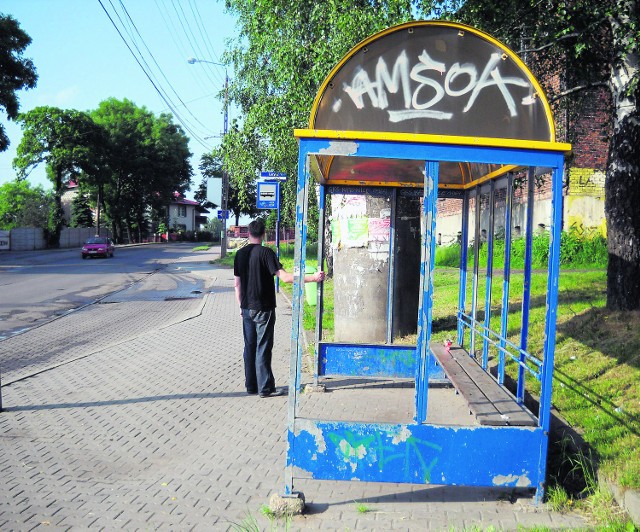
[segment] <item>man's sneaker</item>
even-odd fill
[[[281,396],[285,395],[285,394],[284,390],[280,390],[276,389],[272,391],[265,393],[261,393],[258,395],[262,398],[272,397]]]

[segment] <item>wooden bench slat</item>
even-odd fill
[[[471,379],[481,388],[487,399],[491,401],[502,416],[507,416],[507,422],[511,425],[536,425],[536,420],[517,402],[513,396],[479,365],[477,361],[468,355],[464,348],[452,346],[451,351],[452,356],[465,370]]]
[[[455,387],[467,401],[470,409],[482,425],[502,426],[506,425],[527,426],[535,426],[537,423],[534,417],[523,408],[508,391],[501,386],[460,346],[451,346],[449,350],[439,343],[432,342],[430,346],[432,352]]]
[[[490,425],[506,425],[506,421],[501,418],[500,414],[492,403],[487,398],[460,365],[453,357],[450,352],[447,352],[443,346],[434,346],[442,351],[435,356],[454,386],[467,402],[470,410],[476,417],[481,424]]]

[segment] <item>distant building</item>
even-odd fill
[[[174,200],[169,204],[167,213],[168,223],[170,230],[176,229],[184,232],[200,230],[208,221],[206,214],[210,212],[195,201],[182,198],[177,192]]]
[[[566,158],[563,215],[563,231],[575,230],[580,233],[600,233],[606,236],[606,224],[604,208],[604,185],[610,137],[612,131],[610,110],[611,106],[610,97],[605,89],[597,89],[585,94],[580,103],[567,107],[553,109],[558,141],[572,143],[572,155]],[[456,241],[461,225],[461,200],[439,199],[436,235],[439,243],[446,245]],[[539,232],[544,230],[550,225],[551,201],[550,178],[539,183],[535,190],[534,225]],[[516,238],[524,233],[526,190],[516,189],[514,193],[513,216],[513,234]],[[504,216],[505,192],[503,188],[496,193],[497,205],[495,216],[496,232],[504,231]],[[489,228],[489,214],[481,207],[481,232]],[[550,84],[560,83],[560,76],[551,79]]]

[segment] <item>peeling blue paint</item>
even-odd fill
[[[355,376],[370,377],[411,378],[415,377],[416,367],[416,346],[344,344],[320,343],[318,347],[318,374],[322,376]],[[441,382],[445,380],[444,371],[433,362],[429,376],[430,381]]]
[[[539,482],[537,458],[530,450],[539,447],[543,434],[540,429],[477,427],[448,427],[428,425],[376,424],[298,420],[296,426],[294,452],[288,455],[288,466],[294,467],[300,475],[306,478],[387,482],[401,482],[421,484],[455,484],[464,485],[533,487]]]

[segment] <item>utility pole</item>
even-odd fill
[[[220,257],[223,258],[227,255],[227,224],[228,208],[229,186],[229,177],[224,164],[223,166],[221,208],[223,212],[222,221],[221,248]],[[189,64],[202,63],[207,63],[225,67],[225,88],[224,111],[223,143],[228,131],[228,84],[229,80],[226,65],[211,61],[198,59],[193,57],[186,60]]]
[[[227,223],[228,211],[229,181],[228,174],[226,170],[226,165],[223,164],[222,191],[221,206],[223,211],[222,224],[221,247],[220,255],[222,259],[227,255]],[[224,118],[223,143],[228,131],[228,75],[225,67],[225,89]]]

